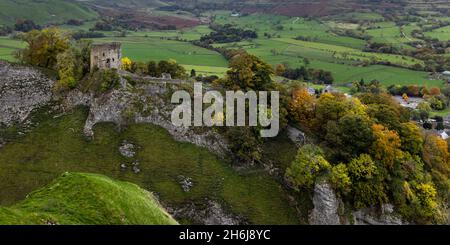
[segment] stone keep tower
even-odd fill
[[[121,58],[122,60],[121,51],[121,44],[117,42],[112,42],[114,43],[94,44],[93,43],[90,55],[90,67],[92,72],[96,67],[99,69],[115,69],[119,70],[121,67]]]

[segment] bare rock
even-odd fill
[[[126,141],[124,141],[119,148],[119,151],[121,155],[128,158],[132,158],[134,157],[136,153],[135,150],[135,145]]]
[[[193,182],[191,178],[183,176],[179,176],[179,182],[184,192],[189,192],[193,186]]]
[[[141,169],[139,167],[139,163],[140,162],[136,161],[132,163],[132,169],[135,174],[137,174],[141,172]]]
[[[397,217],[394,212],[394,206],[391,204],[384,204],[381,209],[381,213],[377,213],[375,209],[365,209],[356,211],[352,213],[354,219],[353,223],[356,225],[400,225],[407,224],[400,219],[402,218]]]
[[[298,146],[300,147],[300,146],[304,145],[306,141],[306,137],[304,133],[297,129],[293,127],[289,126],[287,128],[287,132],[289,139],[293,142]]]
[[[206,207],[198,207],[192,203],[184,206],[183,208],[177,209],[166,208],[168,211],[174,218],[179,219],[187,218],[197,224],[208,225],[242,225],[247,223],[241,218],[233,214],[226,212],[220,204],[216,201],[208,200]]]
[[[179,127],[172,124],[171,119],[171,112],[176,106],[162,98],[168,97],[166,93],[177,89],[177,84],[173,84],[162,81],[154,81],[139,85],[131,92],[126,88],[120,88],[97,97],[93,95],[87,95],[75,90],[68,95],[64,102],[64,107],[66,110],[74,107],[78,105],[84,105],[90,107],[89,115],[86,121],[84,129],[84,134],[89,137],[94,137],[92,127],[99,122],[112,122],[120,126],[130,123],[151,123],[164,128],[178,141],[192,143],[206,148],[220,156],[224,157],[230,154],[227,142],[217,133],[208,129],[202,131],[192,128]]]
[[[340,225],[340,219],[338,214],[339,202],[336,196],[334,191],[331,187],[327,182],[323,181],[324,182],[316,183],[314,190],[314,194],[313,199],[314,208],[310,216],[310,224],[317,225]]]
[[[394,211],[394,206],[390,204],[386,204],[382,206],[381,210],[377,210],[376,208],[370,208],[357,210],[352,213],[351,220],[341,219],[338,213],[338,208],[343,204],[341,200],[337,198],[334,191],[327,182],[320,182],[315,185],[313,201],[314,205],[314,208],[310,216],[310,224],[317,225],[336,225],[343,224],[366,225],[398,225],[407,224],[396,215]]]
[[[30,67],[13,65],[5,62],[0,62],[0,123],[9,126],[14,123],[21,123],[28,117],[32,110],[48,103],[52,98],[52,89],[54,82],[38,70]]]

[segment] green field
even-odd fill
[[[207,75],[205,76],[212,75],[216,75],[220,77],[224,76],[226,72],[229,69],[226,67],[221,67],[203,66],[187,65],[183,65],[188,72],[189,72],[193,69],[195,70],[197,75]]]
[[[188,29],[178,30],[160,31],[156,30],[152,31],[147,31],[127,32],[127,36],[134,37],[141,37],[162,38],[166,38],[184,40],[191,41],[200,39],[201,36],[208,34],[212,31],[207,25],[202,25]],[[108,35],[107,31],[105,34]]]
[[[211,66],[214,67],[225,67],[229,64],[219,53],[195,46],[190,43],[151,37],[127,37],[123,38],[102,38],[93,40],[96,42],[110,42],[114,41],[122,43],[123,56],[131,58],[132,60],[141,61],[175,59],[178,63],[186,65]]]
[[[5,37],[0,37],[0,59],[2,59],[10,61],[14,61],[15,59],[14,55],[13,57],[13,52],[17,50],[25,47],[25,44],[22,42],[17,40],[13,40]]]
[[[402,29],[393,22],[382,22],[374,24],[373,29],[369,29],[365,32],[371,36],[374,42],[391,44],[392,45],[401,48],[411,48],[410,46],[405,44],[405,43],[413,41],[419,41],[411,37],[410,34],[412,30],[417,29],[416,25],[411,24],[403,27],[403,34]]]
[[[51,223],[64,225],[71,224],[100,224],[104,225],[108,224],[163,225],[173,225],[177,223],[159,204],[151,193],[142,189],[135,185],[127,182],[116,181],[101,175],[93,174],[71,173],[64,173],[63,175],[44,188],[34,191],[28,195],[25,200],[11,207],[5,208],[0,207],[0,225],[42,225]]]
[[[99,124],[94,128],[95,136],[92,141],[87,141],[83,135],[83,126],[87,116],[87,110],[78,109],[69,115],[55,118],[51,115],[37,113],[34,122],[39,124],[34,130],[20,137],[14,127],[0,132],[0,137],[13,141],[0,148],[0,205],[11,205],[23,199],[29,193],[50,183],[53,179],[66,172],[85,172],[101,174],[117,179],[132,182],[147,190],[151,190],[157,195],[164,206],[180,208],[192,204],[201,206],[206,205],[207,199],[215,200],[231,211],[244,217],[252,224],[294,224],[305,222],[288,202],[287,192],[271,177],[264,170],[236,172],[229,164],[222,161],[205,149],[191,144],[177,142],[162,128],[148,124],[131,125],[119,132],[113,124]],[[138,146],[137,156],[133,159],[126,159],[119,154],[118,147],[124,139]],[[179,184],[180,176],[191,177],[194,184],[190,192],[184,192]],[[131,168],[132,161],[138,161],[141,172],[136,175]],[[124,162],[128,167],[125,171],[119,166]],[[309,203],[308,199],[303,199],[302,205]],[[271,156],[276,160],[280,155]]]
[[[425,35],[432,38],[436,38],[440,40],[441,41],[446,41],[450,40],[450,26],[446,26],[434,30],[430,32],[426,32]]]
[[[286,63],[293,67],[298,67],[304,65],[303,58],[308,58],[310,61],[310,67],[331,71],[338,85],[339,84],[346,84],[358,81],[362,78],[367,81],[376,79],[381,81],[384,85],[388,86],[392,84],[413,84],[429,86],[442,86],[443,81],[437,80],[432,80],[428,78],[428,73],[390,66],[380,65],[372,65],[365,67],[352,65],[352,58],[366,59],[371,56],[392,61],[405,62],[411,62],[412,59],[403,60],[400,56],[392,55],[370,53],[366,53],[345,47],[333,46],[333,45],[287,39],[272,39],[268,40],[256,40],[252,42],[244,42],[232,44],[218,45],[233,48],[240,47],[245,49],[249,52],[262,58],[274,66],[281,63]],[[337,53],[341,52],[339,59],[335,58]],[[342,59],[343,54],[347,55],[347,60]],[[336,51],[335,55],[332,54]]]
[[[416,40],[411,37],[411,32],[419,28],[415,21],[400,27],[393,22],[381,21],[381,15],[374,13],[353,13],[328,17],[326,21],[296,18],[267,14],[255,14],[239,17],[230,17],[230,11],[214,11],[207,14],[214,16],[215,23],[222,24],[228,24],[254,30],[258,33],[259,37],[254,40],[222,44],[214,44],[214,46],[235,49],[242,48],[260,57],[274,66],[280,63],[285,63],[294,68],[304,65],[304,57],[310,61],[310,67],[331,71],[337,84],[346,84],[360,79],[371,80],[375,79],[379,80],[385,85],[398,84],[402,85],[411,84],[430,86],[442,86],[442,81],[429,79],[429,73],[405,69],[417,64],[424,65],[423,61],[411,57],[391,54],[364,52],[362,50],[366,44],[365,40],[335,34],[334,29],[349,29],[358,31],[362,24],[345,22],[355,18],[361,18],[372,23],[364,25],[365,30],[365,34],[372,37],[372,41],[388,43],[398,47],[414,49],[405,43]],[[119,37],[119,32],[102,32],[108,37],[94,40],[96,42],[120,41],[123,45],[123,55],[137,61],[161,60],[174,59],[188,70],[195,69],[198,74],[223,76],[227,69],[228,63],[219,53],[195,46],[188,41],[196,40],[212,31],[207,25],[201,25],[194,28],[172,31],[143,30],[134,32],[129,30],[126,37]],[[9,60],[13,60],[12,51],[22,45],[19,41],[11,41],[5,38],[0,38],[0,58]],[[438,36],[441,40],[447,38],[447,26],[426,34]],[[83,26],[77,27],[63,26],[70,30],[88,30],[94,22],[86,22]],[[375,64],[379,62],[389,62],[398,66],[376,65],[362,66],[363,63]],[[308,42],[294,39],[299,36],[310,38]]]
[[[253,14],[248,16],[236,18],[229,18],[229,12],[217,12],[215,22],[221,24],[230,24],[244,28],[255,30],[261,39],[265,38],[264,35],[265,33],[269,34],[273,37],[288,38],[294,38],[301,36],[311,38],[318,42],[335,45],[340,45],[345,47],[358,48],[363,48],[365,43],[363,40],[344,36],[339,36],[331,32],[329,26],[314,20],[308,20],[301,18],[291,18],[282,16],[263,14]]]

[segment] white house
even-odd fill
[[[440,133],[441,138],[445,140],[446,140],[450,137],[449,136],[444,130],[442,133]]]

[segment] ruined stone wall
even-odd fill
[[[96,68],[103,69],[115,69],[119,70],[121,67],[121,43],[107,43],[105,44],[94,44],[91,50],[90,58],[91,62],[90,66],[92,70]]]

